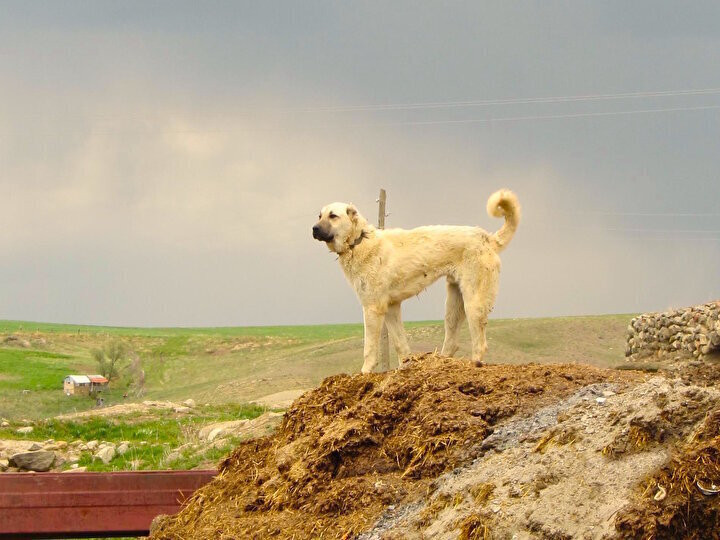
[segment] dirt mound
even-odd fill
[[[476,369],[465,361],[426,354],[412,359],[404,369],[380,374],[334,376],[325,380],[320,387],[301,396],[288,411],[276,435],[242,444],[221,464],[221,474],[211,483],[197,492],[179,515],[159,519],[151,538],[185,539],[196,538],[348,538],[370,528],[385,510],[419,502],[435,488],[430,482],[441,474],[481,456],[487,449],[482,446],[497,424],[506,425],[513,418],[531,418],[534,413],[568,398],[584,387],[598,383],[615,383],[617,390],[639,381],[639,374],[601,369],[580,365],[491,365]],[[465,529],[479,530],[477,523]]]
[[[686,438],[720,400],[720,391],[688,385],[681,381],[655,376],[629,386],[608,382],[582,387],[564,400],[545,407],[526,417],[510,419],[499,426],[480,446],[485,452],[476,459],[436,479],[426,497],[416,503],[387,510],[376,524],[359,537],[365,540],[387,538],[425,538],[454,539],[459,537],[476,538],[500,538],[605,539],[616,534],[615,516],[637,500],[639,485],[669,460],[669,448]]]
[[[655,538],[671,539],[682,538],[695,540],[720,539],[720,407],[710,412],[700,428],[687,443],[680,446],[679,450],[669,463],[645,482],[645,488],[636,502],[618,514],[616,525],[620,538],[635,539]]]

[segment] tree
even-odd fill
[[[142,366],[142,362],[140,357],[134,353],[131,360],[130,371],[132,379],[132,384],[134,387],[135,394],[138,398],[144,395],[145,376],[145,372]]]
[[[96,349],[92,351],[93,359],[98,363],[98,367],[101,375],[109,380],[111,380],[119,375],[118,370],[118,362],[122,361],[127,356],[128,352],[127,348],[123,342],[116,340],[107,344],[101,349]]]

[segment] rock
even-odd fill
[[[210,443],[211,442],[221,435],[222,435],[225,430],[221,427],[217,427],[210,431],[208,435],[207,439]]]
[[[56,455],[55,462],[54,460],[53,467],[57,468],[61,467],[65,462],[66,464],[66,460],[63,456],[59,455]]]
[[[690,355],[700,359],[720,346],[720,337],[717,337],[716,327],[720,318],[720,305],[717,301],[703,305],[660,313],[647,313],[632,319],[631,326],[626,342],[626,358],[636,354],[645,357],[656,351],[658,358],[665,354],[683,353],[686,357]]]
[[[42,448],[44,447],[36,442],[30,446],[28,450],[31,451],[35,451],[40,450],[44,449]],[[52,449],[45,449],[48,450],[54,450]]]
[[[9,460],[7,459],[0,459],[0,472],[6,472],[9,466]]]
[[[116,455],[116,449],[112,446],[105,446],[96,453],[93,457],[93,459],[101,460],[105,464],[109,464]]]
[[[187,413],[191,411],[191,408],[187,406],[178,406],[173,408],[174,412],[179,413]]]
[[[172,451],[164,459],[165,463],[171,463],[177,460],[181,457],[180,453],[176,451]]]
[[[32,432],[34,428],[31,426],[27,426],[19,428],[16,431],[16,433],[21,434],[27,434],[32,433]]]
[[[24,452],[15,454],[9,460],[9,464],[18,468],[31,471],[44,472],[50,469],[55,459],[55,453],[51,451],[39,451]]]
[[[196,402],[192,399],[187,399],[181,403],[183,405],[190,408],[195,408],[196,406]]]
[[[0,423],[0,427],[9,427],[10,425],[10,423],[6,420],[2,420]]]
[[[596,402],[601,405],[605,403],[606,402],[606,398],[604,397],[598,397],[597,399],[596,397]]]
[[[118,455],[124,455],[129,449],[129,444],[126,442],[122,442],[121,444],[117,446],[116,451]]]
[[[97,440],[93,440],[86,443],[87,450],[94,451],[99,447],[99,443]]]

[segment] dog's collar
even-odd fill
[[[361,243],[363,239],[364,239],[368,237],[367,232],[363,230],[360,235],[349,247],[349,249],[352,249]]]

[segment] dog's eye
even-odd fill
[[[334,219],[338,217],[338,216],[332,213],[329,216],[330,219]]]
[[[318,219],[321,219],[322,218],[322,214],[319,214]]]

